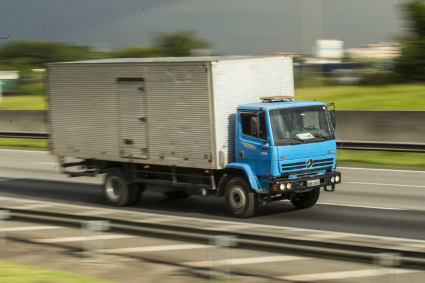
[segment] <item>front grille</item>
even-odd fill
[[[325,168],[316,169],[312,169],[302,170],[287,172],[281,174],[281,177],[287,178],[288,177],[291,175],[314,175],[319,171],[327,170],[326,171],[326,172],[330,172],[332,169],[332,167],[323,167]]]
[[[328,168],[330,168],[329,171],[331,170],[334,160],[333,158],[329,158],[325,159],[312,159],[313,161],[313,165],[311,168],[307,168],[306,165],[306,161],[302,162],[289,163],[281,164],[281,167],[282,177],[291,175],[308,174],[315,174],[313,173],[308,173],[311,172],[315,172],[324,170],[328,171]]]

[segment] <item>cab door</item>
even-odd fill
[[[237,150],[237,161],[240,162],[249,164],[257,175],[262,176],[270,176],[270,157],[271,153],[268,138],[266,111],[240,111],[238,117],[238,140],[236,148]]]

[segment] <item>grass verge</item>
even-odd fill
[[[351,110],[355,108],[357,110],[425,110],[425,85],[416,84],[418,85],[399,85],[373,86],[329,86],[305,88],[296,88],[295,95],[296,100],[314,100],[329,103],[334,102],[337,110]]]
[[[3,97],[1,102],[0,103],[0,110],[2,109],[13,110],[42,110],[46,109],[46,105],[45,98],[44,96],[28,95],[26,96],[9,96]]]
[[[356,106],[355,110],[425,110],[425,84],[406,84],[402,85],[368,86],[320,86],[304,88],[296,88],[295,93],[296,100],[314,100],[328,103],[333,102],[336,104],[336,109],[343,110],[352,110]],[[38,95],[29,95],[25,96],[4,97],[0,105],[0,109],[31,110],[46,109],[45,97]],[[358,100],[356,104],[357,96]]]
[[[0,138],[0,148],[7,148],[26,149],[30,149],[45,150],[49,149],[49,140],[47,139],[35,139],[15,138]]]
[[[408,168],[425,169],[425,153],[397,152],[373,151],[347,150],[342,150],[339,158],[337,164],[340,165],[346,165],[369,166],[385,167]],[[338,150],[337,155],[338,157],[339,152]]]
[[[112,281],[108,281],[82,276],[76,275],[69,273],[61,272],[40,268],[18,264],[4,261],[0,261],[0,282],[15,283],[33,283],[50,282],[73,283],[78,283],[82,282],[89,283],[106,283]]]

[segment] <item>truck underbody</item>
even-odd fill
[[[151,191],[164,193],[170,199],[184,198],[193,195],[197,195],[206,197],[213,196],[220,197],[225,196],[228,203],[233,199],[234,206],[230,205],[229,209],[235,216],[246,217],[252,216],[256,209],[250,213],[241,215],[235,214],[234,207],[239,202],[247,203],[251,201],[253,206],[279,200],[291,200],[296,207],[307,208],[313,206],[317,200],[320,188],[331,192],[335,190],[335,185],[341,182],[341,174],[336,171],[317,176],[307,176],[295,179],[283,178],[270,178],[269,188],[261,188],[257,190],[252,190],[245,172],[239,169],[229,168],[217,170],[172,166],[167,166],[133,163],[114,162],[90,159],[74,162],[66,162],[66,157],[58,157],[61,168],[61,172],[72,177],[89,176],[93,177],[106,173],[103,186],[103,193],[111,204],[119,206],[128,206],[133,205],[139,200],[140,194],[144,191]],[[246,200],[242,189],[236,190],[234,197],[228,195],[232,193],[232,188],[228,184],[237,179],[241,182],[245,181],[248,192],[253,194],[252,200]],[[298,200],[306,195],[318,195],[305,204],[299,203]],[[307,185],[310,180],[319,180],[319,184]]]

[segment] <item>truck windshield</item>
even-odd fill
[[[287,108],[272,110],[270,112],[270,118],[274,139],[276,145],[287,145],[297,143],[306,143],[319,142],[334,139],[333,131],[329,119],[327,108],[324,106],[308,106],[304,107]]]

